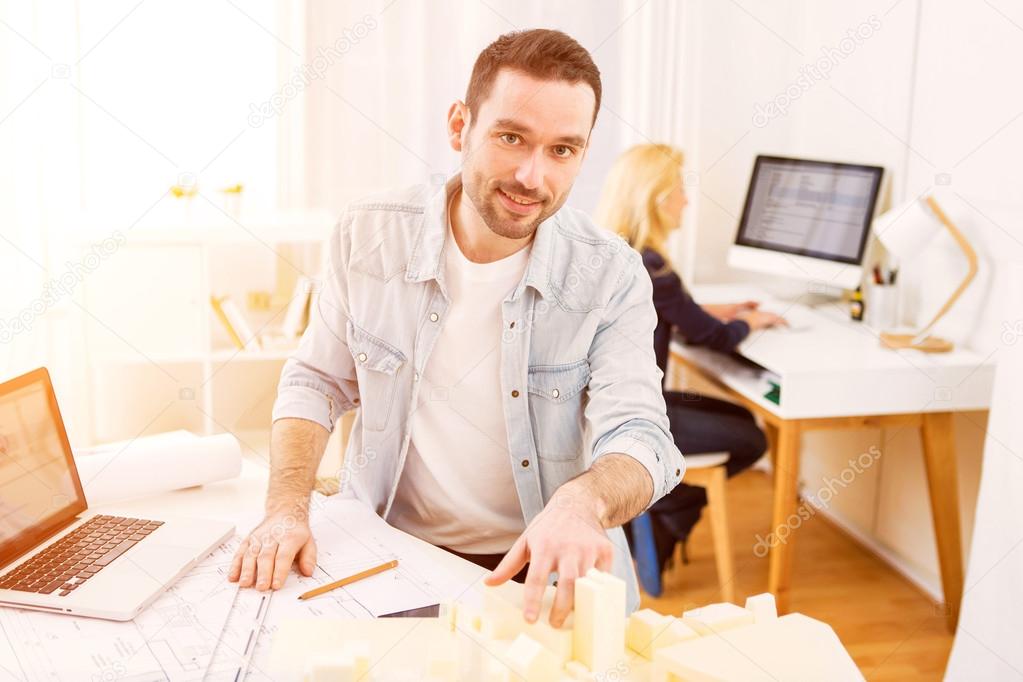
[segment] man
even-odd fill
[[[535,30],[504,35],[478,55],[464,101],[450,107],[447,128],[451,147],[462,154],[462,170],[442,188],[417,187],[355,204],[346,209],[329,243],[329,268],[310,326],[282,373],[271,435],[272,468],[264,521],[238,549],[229,578],[259,589],[281,588],[295,559],[302,574],[311,575],[317,551],[306,520],[309,495],[328,436],[340,415],[360,407],[347,450],[345,484],[392,524],[494,571],[486,581],[495,585],[517,576],[525,582],[524,617],[535,622],[544,588],[556,573],[557,591],[549,622],[559,628],[572,608],[574,581],[593,566],[628,579],[630,611],[638,605],[636,582],[621,526],[677,485],[683,475],[683,461],[670,436],[651,340],[655,322],[651,283],[637,254],[575,209],[562,208],[582,163],[599,106],[600,75],[589,54],[571,38],[557,31]]]

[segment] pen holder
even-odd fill
[[[866,288],[865,302],[866,306],[864,321],[867,326],[878,332],[891,330],[899,326],[898,305],[898,287],[890,285],[869,284]]]

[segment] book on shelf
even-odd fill
[[[310,278],[303,275],[298,277],[292,297],[286,309],[281,331],[285,338],[296,338],[301,336],[308,324],[310,312],[311,296],[314,283]]]
[[[215,315],[222,325],[233,343],[238,349],[243,350],[257,351],[261,348],[259,340],[252,330],[242,312],[229,296],[217,297],[211,295],[210,302]]]

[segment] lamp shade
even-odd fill
[[[874,234],[884,246],[887,251],[901,260],[909,258],[918,253],[944,228],[941,222],[930,206],[927,196],[921,196],[895,207],[878,217],[874,224]]]
[[[874,224],[874,234],[891,254],[900,259],[910,258],[921,251],[941,229],[946,229],[966,258],[969,269],[966,276],[926,326],[915,334],[898,334],[883,332],[880,339],[885,346],[896,349],[911,348],[928,352],[946,352],[952,350],[953,343],[927,334],[955,303],[973,280],[978,270],[978,261],[976,253],[964,235],[949,218],[933,196],[922,196],[883,214]]]

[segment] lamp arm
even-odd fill
[[[978,259],[975,251],[962,233],[950,220],[933,196],[928,196],[926,200],[931,209],[942,223],[948,230],[959,247],[964,253],[968,262],[968,271],[964,279],[927,325],[915,335],[914,341],[925,337],[936,324],[949,310],[972,282],[978,271]]]

